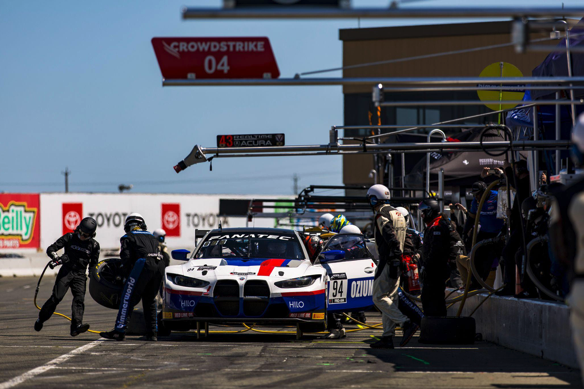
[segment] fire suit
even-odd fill
[[[584,371],[584,217],[584,179],[573,184],[557,195],[552,207],[550,231],[551,243],[555,256],[561,261],[563,265],[571,270],[572,281],[569,299],[571,308],[571,314],[570,318],[572,329],[572,334],[581,370]]]
[[[461,250],[463,246],[460,238],[454,226],[446,219],[442,215],[429,222],[424,233],[424,241],[422,249],[422,257],[424,270],[423,274],[422,303],[425,316],[447,316],[445,300],[445,284],[450,275],[452,267],[456,265],[456,258],[461,254]]]
[[[70,287],[73,295],[71,328],[74,329],[82,324],[84,309],[84,301],[86,289],[86,272],[88,265],[94,266],[98,263],[100,252],[100,246],[98,242],[92,238],[83,241],[78,237],[77,233],[67,233],[61,237],[54,243],[47,248],[47,254],[52,258],[59,257],[56,253],[59,249],[64,249],[65,253],[61,257],[63,264],[57,276],[51,297],[44,304],[39,314],[39,320],[41,323],[47,321],[53,314],[57,306],[64,297]]]
[[[386,338],[394,335],[396,323],[402,325],[410,320],[398,309],[398,290],[400,279],[402,251],[404,247],[407,229],[404,217],[391,206],[386,204],[381,206],[376,212],[375,219],[375,238],[380,260],[375,276],[373,288],[373,302],[382,313],[383,331],[382,337]]]
[[[159,242],[150,232],[136,230],[124,235],[121,239],[121,248],[120,255],[124,268],[131,269],[126,281],[122,294],[114,331],[125,333],[133,310],[136,304],[142,299],[144,314],[148,335],[157,335],[157,307],[155,299],[163,279],[165,264],[159,246]]]

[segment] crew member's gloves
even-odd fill
[[[52,270],[53,269],[57,266],[61,265],[63,262],[62,258],[58,257],[56,258],[55,258],[51,261],[50,261],[49,266]]]

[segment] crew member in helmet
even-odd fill
[[[319,227],[324,230],[330,230],[331,224],[333,220],[336,217],[330,213],[325,213],[319,217],[318,224],[319,222]]]
[[[424,270],[422,274],[423,285],[421,299],[425,316],[447,316],[447,311],[445,301],[445,292],[446,280],[450,277],[451,269],[456,266],[457,257],[462,254],[462,243],[454,225],[442,215],[438,202],[434,199],[429,198],[422,201],[418,207],[426,227],[424,234],[424,240],[422,248],[422,261]]]
[[[571,289],[570,304],[572,308],[570,318],[573,338],[581,370],[584,371],[584,317],[582,313],[584,309],[584,186],[584,180],[580,180],[565,188],[562,192],[556,194],[555,199],[552,204],[550,229],[551,243],[555,257],[567,268],[571,271]],[[584,168],[584,114],[580,114],[572,133],[572,143],[571,156],[574,163],[580,169]]]
[[[122,293],[120,305],[114,329],[108,332],[100,332],[101,336],[108,339],[124,340],[126,331],[134,306],[142,299],[144,314],[147,328],[146,341],[157,341],[157,320],[156,297],[163,279],[165,264],[160,252],[159,243],[156,237],[147,231],[147,227],[143,217],[137,213],[132,213],[126,217],[124,228],[126,234],[120,239],[121,243],[120,257],[126,268],[131,269]]]
[[[168,252],[168,248],[166,243],[165,241],[166,233],[164,229],[157,229],[153,231],[154,238],[155,237],[158,241],[159,247],[166,267],[169,266],[170,262],[170,256]]]
[[[381,339],[377,342],[369,345],[373,348],[394,348],[393,340],[396,324],[400,324],[403,330],[402,347],[410,340],[419,327],[400,311],[398,307],[398,291],[402,262],[402,257],[407,229],[405,219],[402,214],[389,204],[390,196],[388,188],[377,183],[368,189],[367,198],[375,213],[374,234],[379,256],[379,265],[376,271],[373,287],[373,301],[377,308],[382,312],[383,332]]]
[[[35,331],[41,331],[44,322],[50,318],[70,287],[73,295],[71,328],[70,333],[72,337],[87,331],[90,326],[83,323],[84,303],[87,276],[86,275],[87,267],[97,265],[100,253],[100,245],[95,239],[97,224],[93,218],[87,217],[82,220],[73,233],[67,233],[47,248],[47,254],[52,259],[48,266],[52,268],[59,265],[63,265],[58,273],[51,297],[44,304],[34,325]],[[56,252],[64,248],[64,253],[61,257]]]
[[[332,221],[330,227],[330,231],[335,233],[339,233],[343,227],[344,227],[351,224],[344,215],[340,214],[339,213]]]

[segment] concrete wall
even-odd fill
[[[513,298],[492,296],[472,315],[476,319],[477,332],[482,334],[483,339],[500,345],[561,363],[570,367],[579,368],[572,340],[569,319],[570,310],[566,305],[557,303]],[[488,294],[481,294],[468,299],[463,310],[463,315],[467,317]],[[456,315],[458,304],[449,309],[449,315]]]

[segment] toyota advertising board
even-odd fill
[[[98,226],[96,238],[102,248],[118,248],[120,239],[124,234],[123,226],[126,216],[134,211],[144,216],[149,232],[162,227],[167,233],[167,243],[172,248],[193,248],[196,229],[209,229],[218,228],[220,221],[224,227],[242,227],[246,225],[246,217],[228,218],[218,216],[220,199],[238,198],[253,198],[253,196],[215,195],[179,195],[157,194],[99,194],[70,193],[66,194],[40,194],[42,224],[40,228],[41,235],[40,246],[44,249],[58,239],[61,235],[74,230],[83,217],[94,217]],[[253,221],[257,227],[274,227],[274,219],[258,219]]]
[[[40,245],[40,205],[39,194],[0,194],[0,250],[13,249],[37,249]]]

